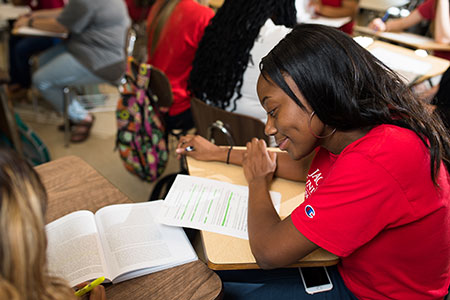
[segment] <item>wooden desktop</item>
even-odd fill
[[[112,204],[127,203],[132,202],[105,178],[85,162],[78,157],[70,156],[35,167],[47,190],[49,198],[46,216],[46,223],[50,222],[71,212],[84,209],[95,211],[104,206]],[[121,299],[156,299],[165,300],[169,299],[186,300],[205,300],[222,299],[222,284],[220,278],[201,261],[197,261],[115,284],[106,286],[106,292],[108,300]]]
[[[202,244],[208,267],[214,270],[253,269],[259,268],[251,251],[248,240],[241,239],[233,237],[205,231],[201,231]],[[223,181],[242,185],[246,185],[246,180],[242,171],[242,167],[218,162],[209,162],[199,161],[187,156],[188,169],[190,175]],[[304,193],[304,183],[275,178],[270,189],[282,193],[280,216],[283,218],[287,217],[292,211],[296,207],[303,201]],[[297,263],[292,265],[292,267],[303,266],[301,267],[314,266],[330,266],[338,263],[339,259],[338,257],[322,249],[318,249],[302,259]]]

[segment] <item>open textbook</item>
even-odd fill
[[[161,206],[162,200],[149,202],[129,204],[110,205],[98,210],[95,214],[85,210],[73,212],[58,219],[48,224],[46,228],[48,239],[48,259],[50,272],[67,280],[71,286],[102,276],[115,283],[162,270],[197,260],[197,256],[182,228],[168,226],[156,223],[154,220]]]
[[[177,175],[175,180],[161,207],[157,220],[162,223],[167,225],[180,226],[215,232],[248,240],[247,223],[248,199],[248,187],[220,181],[198,177],[185,175]],[[281,197],[280,193],[271,191],[270,195],[276,211],[279,212]]]

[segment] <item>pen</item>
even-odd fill
[[[194,151],[196,149],[192,146],[189,146],[185,148],[185,151],[188,152]]]
[[[75,296],[76,296],[80,297],[89,292],[94,288],[102,283],[105,279],[105,278],[106,277],[102,276],[93,281],[82,288],[75,292]]]
[[[380,19],[385,23],[386,22],[389,16],[390,15],[388,11],[386,11],[386,12],[382,18]]]

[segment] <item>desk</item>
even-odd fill
[[[381,41],[375,41],[366,48],[366,49],[372,52],[378,50],[382,50],[386,53],[392,53],[393,57],[400,55],[408,60],[415,61],[419,64],[429,64],[428,70],[424,73],[419,73],[422,75],[413,82],[418,83],[441,74],[445,72],[450,65],[450,61],[430,55],[423,57],[419,56],[412,50]],[[402,60],[395,59],[392,61],[382,61],[388,66],[394,70],[401,74],[403,70],[405,73],[417,71],[415,68],[414,64],[402,64]]]
[[[132,202],[128,198],[95,170],[80,158],[69,156],[36,167],[46,187],[49,197],[46,219],[47,223],[76,210],[88,209],[94,212],[100,208],[107,205]],[[203,263],[199,260],[187,264],[105,287],[108,300],[121,299],[158,299],[162,300],[175,299],[180,300],[184,299],[188,300],[220,299],[221,295],[222,285],[220,278]]]
[[[393,42],[399,43],[403,45],[417,49],[422,49],[430,51],[438,50],[441,51],[450,51],[450,45],[446,44],[437,43],[431,38],[407,32],[377,32],[367,27],[361,26],[355,26],[354,31],[359,33],[373,36]]]
[[[359,3],[359,8],[370,10],[381,11],[385,12],[388,8],[393,6],[398,7],[404,6],[410,2],[410,0],[360,0]]]
[[[255,269],[259,268],[252,254],[248,240],[223,235],[211,232],[201,231],[203,246],[208,267],[215,270],[250,269]],[[242,185],[246,185],[246,180],[242,171],[242,167],[218,162],[205,162],[196,160],[187,156],[188,169],[190,175],[223,181]],[[287,217],[304,199],[304,183],[295,182],[277,178],[273,182],[271,189],[272,190],[282,193],[282,200],[280,210],[280,216],[283,218]],[[322,249],[318,249],[307,256],[292,266],[330,266],[338,263],[339,259],[338,257]]]

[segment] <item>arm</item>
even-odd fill
[[[253,139],[252,142],[247,144],[247,151],[244,155],[243,165],[244,171],[249,187],[248,228],[250,246],[253,254],[258,264],[261,268],[268,269],[286,266],[297,261],[319,247],[311,242],[296,229],[289,217],[282,221],[272,205],[269,193],[269,189],[276,166],[276,157],[278,153],[268,152],[264,141]]]
[[[46,12],[40,13],[34,13],[30,16],[26,16],[22,17],[15,22],[14,28],[31,25],[33,28],[52,32],[63,33],[68,33],[68,29],[57,21],[57,17],[61,11],[61,9],[55,9],[53,10],[46,10]]]
[[[437,0],[437,4],[435,20],[435,30],[434,34],[436,42],[444,44],[450,44],[450,21],[449,4],[449,0]]]
[[[417,9],[416,9],[407,17],[393,20],[389,20],[385,23],[379,18],[372,20],[368,27],[376,31],[389,31],[393,32],[397,31],[401,31],[412,26],[417,24],[424,19],[421,15]]]
[[[343,17],[347,17],[349,16],[353,18],[357,13],[358,11],[358,2],[354,0],[343,0],[341,6],[337,7],[326,5],[321,4],[321,1],[315,2],[311,2],[314,7],[314,9],[315,13],[328,17],[336,18]]]
[[[176,151],[178,155],[188,155],[198,160],[226,162],[229,148],[219,147],[211,143],[202,137],[198,136],[187,135],[187,136],[180,138],[180,142],[177,147]],[[297,181],[306,181],[306,176],[314,154],[308,156],[301,160],[297,161],[292,160],[286,152],[277,152],[277,168],[275,174],[277,177]],[[237,165],[242,165],[243,160],[246,150],[231,149],[229,163]],[[187,152],[184,149],[188,146],[194,146],[195,151]]]

